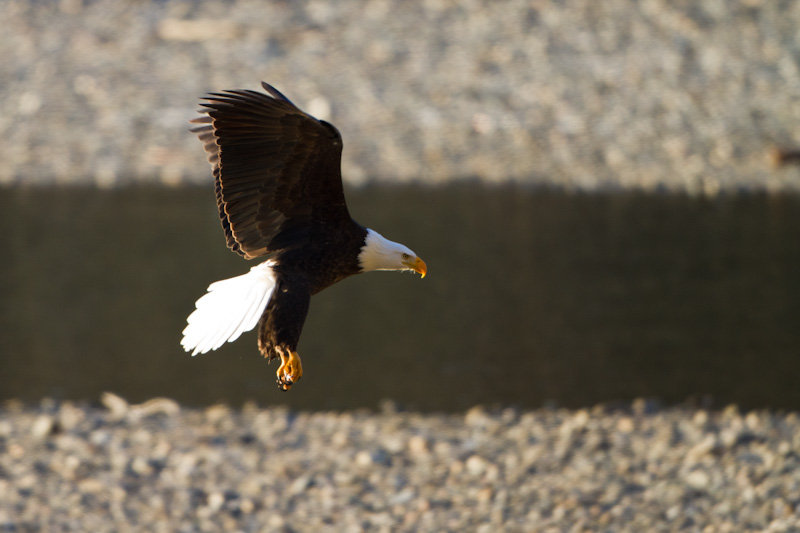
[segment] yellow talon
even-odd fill
[[[291,386],[299,380],[303,374],[302,366],[299,354],[287,349],[288,356],[284,354],[283,350],[277,350],[282,362],[277,371],[278,385],[280,389],[286,391],[290,390]]]

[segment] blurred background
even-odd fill
[[[426,411],[455,411],[479,404],[576,407],[646,397],[664,401],[800,410],[800,327],[800,172],[793,164],[800,146],[800,4],[790,1],[606,1],[320,1],[82,2],[78,0],[21,2],[1,1],[0,168],[0,398],[96,400],[107,389],[134,401],[165,395],[190,405],[245,401],[303,409],[375,408],[383,400]],[[315,297],[300,345],[306,376],[288,395],[277,391],[272,366],[259,357],[253,332],[211,354],[191,358],[178,345],[187,315],[210,282],[246,272],[251,265],[226,249],[216,213],[211,173],[200,143],[187,129],[203,93],[236,88],[259,89],[261,79],[277,87],[303,109],[338,126],[345,141],[343,169],[351,212],[357,220],[412,248],[429,263],[427,278],[372,273],[345,281]]]

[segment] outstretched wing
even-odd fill
[[[262,82],[269,95],[249,90],[231,90],[207,95],[203,104],[205,116],[191,121],[202,126],[192,129],[203,143],[213,170],[218,209],[229,248],[249,259],[302,246],[308,242],[315,227],[344,225],[351,221],[345,202],[340,169],[342,142],[339,132],[329,123],[317,120],[299,109],[277,90]]]

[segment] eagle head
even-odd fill
[[[424,278],[427,272],[427,268],[425,262],[417,256],[414,252],[404,245],[388,240],[373,230],[368,229],[364,244],[361,249],[358,258],[361,272],[366,272],[374,270],[384,270],[413,271],[420,274]]]

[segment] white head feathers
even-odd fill
[[[377,270],[408,270],[418,272],[424,276],[426,269],[424,262],[412,251],[404,245],[388,240],[373,230],[367,228],[367,237],[358,257],[360,267],[362,272]]]

